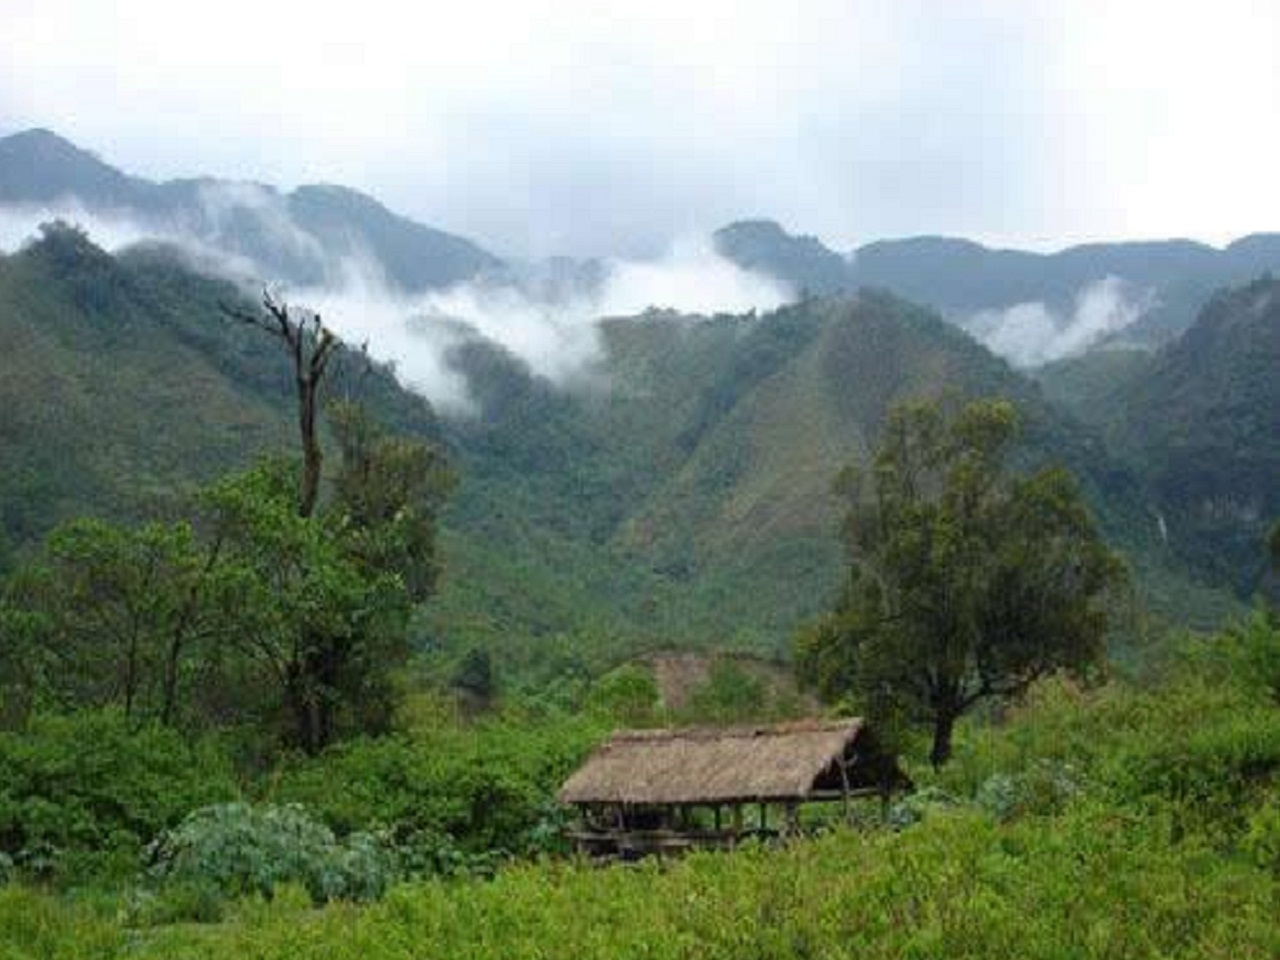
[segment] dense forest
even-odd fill
[[[1266,237],[1219,252],[1178,243],[1037,257],[917,242],[860,251],[857,269],[816,242],[756,221],[717,235],[724,256],[793,281],[805,293],[778,310],[705,316],[658,309],[599,322],[599,353],[581,384],[556,382],[479,330],[456,331],[444,355],[472,401],[466,412],[438,410],[307,306],[212,273],[177,245],[149,241],[109,253],[76,226],[58,222],[0,261],[0,450],[0,952],[17,957],[440,956],[1273,956],[1280,948],[1274,913],[1280,875],[1280,462],[1280,285],[1253,268],[1272,256]],[[614,870],[570,857],[556,787],[615,728],[769,723],[816,713],[870,717],[911,776],[913,792],[849,816],[806,811],[803,839]],[[1025,372],[993,354],[947,315],[1023,297],[1064,298],[1113,257],[1167,294],[1152,333]],[[281,200],[320,237],[362,223],[409,288],[507,268],[474,245],[403,220],[352,192],[300,190]],[[183,188],[128,178],[45,134],[1,150],[43,150],[45,177],[76,176],[120,205],[182,210]],[[904,293],[912,255],[953,263]]]

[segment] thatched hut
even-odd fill
[[[799,805],[834,800],[846,806],[857,796],[887,797],[890,791],[907,783],[892,757],[881,751],[863,720],[808,721],[755,727],[618,731],[589,757],[585,764],[563,784],[558,798],[579,809],[581,823],[570,835],[580,851],[601,854],[626,854],[682,849],[692,846],[731,846],[747,836],[773,836],[797,829]],[[777,828],[769,825],[770,807],[781,810]],[[749,826],[743,810],[750,806],[757,814]]]

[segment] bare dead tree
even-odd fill
[[[317,433],[318,426],[317,415],[319,391],[330,360],[341,341],[323,322],[319,314],[314,312],[301,312],[296,316],[291,314],[288,304],[278,299],[268,290],[263,290],[262,313],[252,313],[224,304],[221,309],[230,317],[258,328],[282,340],[294,368],[298,405],[298,421],[303,454],[303,471],[299,495],[299,515],[305,518],[313,514],[318,500],[323,456]]]

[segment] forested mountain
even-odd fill
[[[445,442],[463,480],[447,515],[444,546],[448,575],[424,622],[421,642],[454,646],[486,645],[531,663],[588,630],[594,647],[723,647],[780,650],[794,625],[828,603],[842,576],[831,479],[851,459],[867,454],[888,407],[899,398],[946,393],[1011,396],[1024,413],[1024,463],[1064,460],[1080,477],[1110,536],[1139,559],[1147,585],[1166,590],[1170,575],[1136,475],[1109,457],[1096,436],[1054,411],[1031,382],[932,313],[880,293],[814,300],[760,316],[683,317],[662,312],[605,322],[598,375],[577,389],[552,386],[498,346],[474,334],[451,349],[448,362],[466,377],[477,409],[438,421],[421,400],[395,386],[386,369],[336,382],[335,390],[357,389],[397,429]],[[28,545],[57,519],[80,513],[132,517],[166,512],[197,485],[262,453],[293,451],[289,375],[275,345],[223,316],[218,303],[239,296],[232,286],[195,276],[161,250],[143,249],[112,258],[71,228],[56,228],[27,250],[0,260],[0,324],[10,351],[0,382],[7,467],[0,491],[0,507],[9,539]]]
[[[1025,464],[1061,459],[1078,474],[1111,539],[1128,551],[1153,606],[1176,618],[1210,620],[1222,609],[1212,595],[1194,592],[1181,566],[1247,591],[1258,571],[1253,539],[1276,505],[1262,488],[1270,457],[1265,404],[1235,371],[1205,382],[1204,363],[1243,364],[1251,378],[1267,370],[1266,329],[1249,339],[1213,316],[1240,311],[1231,297],[1214,302],[1206,328],[1163,353],[1101,351],[1042,371],[1046,393],[937,314],[868,287],[905,291],[952,313],[1030,297],[1060,302],[1094,279],[1122,272],[1131,283],[1187,292],[1237,272],[1261,270],[1278,249],[1274,237],[1252,237],[1223,251],[1189,243],[1094,245],[1046,257],[929,238],[869,245],[848,259],[766,221],[748,221],[716,234],[719,252],[748,269],[774,273],[809,295],[796,304],[765,315],[688,317],[660,311],[602,323],[600,354],[578,386],[553,385],[474,329],[454,329],[443,362],[464,379],[474,409],[437,421],[424,402],[399,388],[384,368],[360,380],[384,419],[447,444],[464,477],[442,533],[451,572],[421,627],[423,643],[506,645],[508,654],[537,660],[552,639],[589,629],[595,645],[780,647],[795,624],[827,604],[842,575],[830,482],[845,462],[868,453],[887,407],[904,397],[945,393],[1011,396],[1023,411]],[[113,258],[73,230],[56,229],[29,249],[0,260],[0,323],[10,348],[0,385],[7,467],[0,488],[5,533],[21,546],[77,511],[135,518],[166,511],[200,483],[265,451],[292,450],[288,373],[273,348],[225,321],[217,304],[240,295],[230,285],[193,274],[165,247],[142,245]],[[599,286],[608,268],[600,260],[502,264],[471,245],[396,217],[365,196],[341,188],[309,187],[287,194],[200,180],[156,185],[126,176],[51,134],[37,131],[0,141],[0,200],[47,201],[72,194],[115,210],[141,210],[304,281],[344,252],[367,247],[399,286],[411,290],[483,272],[553,305]],[[1194,467],[1207,450],[1184,442],[1186,436],[1232,437],[1228,456],[1215,447],[1210,478]],[[1130,329],[1157,322],[1179,299],[1170,295]]]
[[[393,213],[365,194],[340,186],[310,185],[285,193],[266,185],[201,178],[156,183],[127,175],[50,131],[32,130],[0,139],[0,204],[46,205],[72,201],[90,213],[126,219],[161,236],[195,239],[221,254],[242,257],[264,274],[262,279],[310,285],[339,279],[333,275],[343,257],[370,258],[392,286],[411,293],[446,286],[500,265],[499,259],[468,240],[422,225]]]
[[[293,449],[290,371],[282,353],[229,322],[218,305],[238,302],[239,292],[229,284],[191,273],[173,254],[159,248],[141,248],[114,258],[73,228],[48,228],[42,239],[20,253],[0,259],[0,333],[6,348],[0,375],[0,440],[6,464],[0,478],[0,512],[5,536],[19,543],[31,542],[59,521],[81,513],[127,518],[165,515],[197,486],[247,462],[255,453]],[[401,390],[386,371],[373,367],[361,379],[363,388],[398,427],[425,435],[435,431],[435,420],[425,401]],[[351,356],[352,376],[365,363]]]
[[[1179,340],[1149,358],[1126,353],[1096,353],[1046,373],[1046,388],[1106,433],[1110,446],[1145,480],[1173,550],[1203,571],[1247,594],[1257,586],[1264,562],[1261,544],[1268,526],[1280,513],[1280,356],[1280,282],[1264,279],[1214,296],[1194,324]]]

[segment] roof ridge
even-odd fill
[[[806,733],[830,733],[856,730],[865,723],[861,717],[845,718],[808,718],[772,724],[737,725],[720,727],[710,726],[622,729],[612,731],[609,742],[640,740],[686,739],[692,740],[746,738],[792,735]]]

